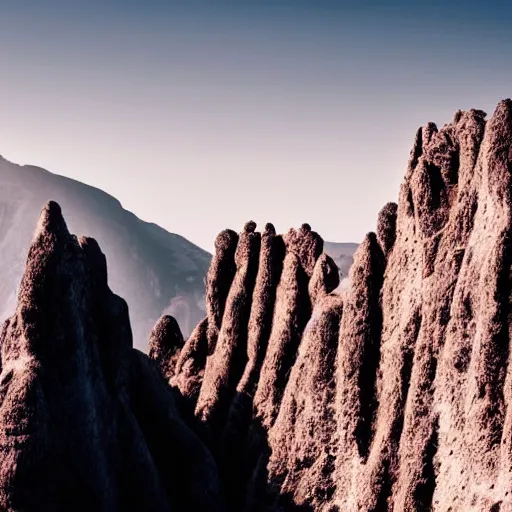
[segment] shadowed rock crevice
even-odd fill
[[[438,419],[436,418],[431,436],[428,442],[423,461],[423,467],[420,479],[414,490],[413,496],[415,508],[418,512],[427,512],[432,510],[433,502],[433,497],[435,489],[437,475],[436,462],[435,460],[437,452],[438,442]]]

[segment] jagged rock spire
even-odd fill
[[[77,238],[69,233],[58,205],[51,201],[43,210],[28,256],[15,315],[6,323],[1,336],[2,368],[0,380],[0,508],[7,511],[22,510],[103,510],[122,511],[130,509],[163,511],[180,510],[223,510],[215,465],[210,453],[179,417],[171,391],[145,355],[133,349],[127,303],[109,291],[105,258],[94,239]]]
[[[252,301],[252,295],[258,270],[259,253],[261,241],[260,233],[255,232],[256,224],[251,221],[245,225],[244,230],[240,235],[235,254],[236,273],[228,293],[223,317],[218,336],[215,350],[207,360],[203,381],[196,408],[196,415],[216,431],[224,423],[239,380],[243,374],[247,358],[247,327],[249,319]]]
[[[238,235],[233,230],[225,230],[217,236],[215,243],[215,254],[212,260],[206,279],[206,310],[208,318],[208,344],[209,354],[214,352],[224,312],[226,300],[236,271],[235,259],[235,253],[238,242]]]
[[[47,204],[29,252],[16,314],[5,323],[1,335],[0,414],[0,508],[8,510],[223,510],[218,471],[229,511],[328,510],[358,511],[465,510],[506,511],[512,505],[512,427],[510,351],[512,240],[512,101],[504,100],[487,122],[481,110],[458,111],[452,123],[438,129],[432,122],[418,130],[397,204],[389,203],[380,211],[375,232],[367,235],[354,256],[350,288],[341,295],[332,292],[338,281],[333,261],[322,253],[323,240],[306,224],[279,237],[270,224],[261,235],[250,221],[239,235],[228,229],[219,235],[207,282],[207,315],[184,345],[173,319],[163,318],[153,333],[151,354],[171,385],[170,389],[150,359],[132,348],[127,304],[108,289],[105,257],[94,240],[70,236],[57,204]]]
[[[276,292],[259,294],[260,284],[253,298],[254,319],[260,304],[274,304],[270,335],[249,337],[246,369],[226,420],[225,433],[217,456],[232,469],[222,469],[225,477],[246,487],[231,502],[234,511],[243,501],[247,511],[291,509],[296,506],[348,512],[376,510],[509,510],[512,498],[509,344],[510,321],[512,213],[512,101],[501,101],[490,120],[479,110],[457,111],[452,123],[439,128],[432,122],[418,129],[397,204],[388,202],[378,215],[376,233],[368,234],[355,255],[350,287],[341,298],[330,296],[332,263],[322,254],[322,240],[305,224],[283,236],[286,250]],[[262,251],[260,265],[262,280],[266,263]],[[333,395],[326,401],[326,388]]]

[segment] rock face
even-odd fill
[[[376,234],[369,233],[354,255],[349,288],[338,296],[332,293],[337,284],[334,263],[322,253],[322,240],[306,225],[283,236],[284,250],[271,249],[271,240],[279,239],[270,228],[262,234],[257,273],[248,262],[258,260],[257,244],[241,250],[247,259],[237,262],[232,286],[222,292],[219,308],[226,307],[222,322],[213,324],[221,335],[204,363],[204,380],[195,371],[193,384],[199,390],[196,417],[202,424],[220,466],[231,510],[418,511],[512,511],[512,378],[509,363],[512,285],[512,101],[502,101],[489,121],[482,111],[457,112],[453,121],[439,130],[432,122],[418,130],[398,202],[385,205],[378,217]],[[223,411],[215,419],[205,409]],[[245,231],[238,242],[246,248]],[[211,289],[220,289],[220,283],[209,283]]]
[[[228,510],[234,512],[322,511],[327,512],[512,511],[512,377],[509,360],[512,317],[512,100],[502,101],[489,121],[482,111],[457,112],[452,123],[439,130],[431,122],[418,131],[397,205],[389,202],[378,215],[376,233],[369,233],[354,255],[349,288],[337,295],[339,276],[335,262],[323,252],[323,240],[306,224],[281,236],[268,224],[261,235],[250,221],[241,233],[221,232],[208,276],[206,316],[185,343],[173,318],[163,317],[152,332],[150,358],[132,348],[126,303],[108,290],[105,260],[95,241],[69,235],[56,203],[47,206],[30,251],[16,314],[5,324],[1,337],[0,414],[0,509],[10,510]]]
[[[149,346],[149,357],[157,362],[159,369],[162,374],[168,381],[174,376],[176,368],[177,362],[184,344],[184,339],[178,324],[175,318],[168,315],[164,315],[159,320],[154,327],[150,334],[148,346]]]
[[[132,347],[132,339],[126,302],[108,289],[106,259],[95,240],[70,236],[57,203],[49,203],[44,209],[28,255],[26,268],[21,284],[16,313],[5,323],[1,337],[0,417],[0,509],[11,511],[64,511],[77,510],[120,511],[223,510],[216,467],[208,450],[182,420],[174,403],[172,392],[150,359]],[[170,345],[178,341],[171,336]]]
[[[207,280],[207,310],[212,313],[198,326],[196,333],[186,342],[171,384],[183,395],[195,400],[195,426],[214,453],[222,475],[229,508],[234,511],[260,509],[255,498],[273,504],[275,485],[267,485],[266,469],[270,453],[268,436],[286,400],[290,401],[289,410],[294,408],[294,392],[302,388],[301,384],[289,382],[299,372],[305,381],[314,369],[309,367],[309,350],[299,356],[299,346],[314,307],[319,307],[319,325],[301,342],[313,347],[314,357],[322,358],[324,366],[316,367],[319,379],[325,379],[330,390],[323,399],[324,404],[333,396],[333,367],[323,376],[323,369],[329,370],[330,357],[336,352],[342,303],[341,297],[329,294],[339,285],[338,267],[330,257],[322,253],[323,239],[306,224],[297,230],[293,229],[283,236],[276,235],[274,227],[269,223],[261,235],[255,231],[256,226],[250,221],[239,236],[226,230],[218,236],[217,248]],[[329,334],[328,348],[323,348],[322,335]],[[222,281],[222,271],[228,276],[231,286]],[[284,414],[282,423],[287,424],[291,417]],[[289,432],[283,426],[280,431],[286,436]],[[204,357],[205,347],[209,347],[208,356]]]

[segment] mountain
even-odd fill
[[[124,297],[128,303],[136,346],[145,349],[151,328],[162,314],[169,314],[176,318],[183,334],[188,336],[198,321],[205,317],[204,294],[204,279],[211,260],[211,255],[180,236],[168,232],[155,224],[142,221],[132,213],[124,209],[118,200],[99,189],[31,165],[20,166],[0,157],[0,320],[7,318],[14,310],[18,286],[25,264],[26,250],[31,240],[35,223],[43,206],[50,200],[55,200],[65,211],[68,224],[74,233],[85,233],[98,240],[109,261],[109,283],[115,292]],[[357,244],[325,242],[325,250],[334,260],[340,269],[342,278],[341,287],[346,286],[348,273]]]
[[[133,348],[126,302],[109,289],[105,256],[94,239],[70,235],[58,204],[50,202],[44,208],[28,254],[14,313],[0,331],[0,509],[12,511],[123,510],[231,512],[371,512],[450,511],[504,512],[512,510],[512,374],[510,341],[512,330],[512,100],[504,100],[489,120],[481,110],[457,111],[452,122],[439,129],[432,122],[418,129],[397,203],[387,203],[378,214],[375,232],[369,232],[356,250],[348,288],[338,295],[339,268],[325,252],[323,239],[307,223],[280,236],[270,223],[259,233],[254,222],[248,222],[239,233],[227,229],[218,235],[206,279],[206,314],[186,342],[172,316],[164,315],[152,330],[148,356]]]
[[[27,252],[41,208],[50,200],[57,201],[65,211],[70,230],[78,234],[87,233],[99,242],[109,261],[109,283],[113,290],[127,300],[130,310],[131,323],[136,346],[145,348],[151,327],[163,313],[170,313],[177,319],[184,334],[188,334],[199,320],[204,317],[204,278],[212,256],[180,236],[166,231],[155,224],[144,222],[122,207],[119,201],[101,190],[30,165],[20,166],[0,158],[0,320],[4,319],[13,313],[19,284],[25,265]]]

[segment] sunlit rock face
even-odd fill
[[[336,262],[324,252],[324,241],[307,223],[280,236],[270,223],[261,232],[249,221],[238,234],[229,230],[220,233],[206,283],[206,313],[186,341],[173,317],[163,316],[151,332],[149,356],[133,349],[127,306],[108,286],[105,258],[94,239],[70,236],[57,203],[46,205],[29,251],[14,315],[5,323],[1,335],[0,414],[0,510],[57,510],[191,510],[243,512],[470,511],[503,512],[512,510],[512,379],[510,365],[512,230],[512,101],[502,101],[489,121],[482,111],[457,112],[453,122],[439,130],[432,122],[418,130],[397,203],[387,203],[378,215],[375,233],[368,233],[353,255],[348,288],[336,293],[340,278]]]
[[[231,510],[420,511],[512,511],[512,423],[509,404],[512,397],[509,357],[512,238],[511,190],[512,152],[512,102],[501,102],[489,120],[482,111],[457,112],[452,122],[439,130],[432,122],[418,130],[397,203],[387,203],[378,216],[375,233],[369,233],[354,253],[346,289],[333,294],[338,282],[332,279],[334,261],[322,254],[322,240],[306,225],[281,237],[283,249],[270,249],[269,238],[277,235],[266,229],[261,235],[259,258],[256,244],[243,251],[244,261],[230,256],[235,273],[230,288],[223,290],[224,317],[217,330],[224,333],[206,356],[202,370],[194,374],[197,401],[195,410],[199,431],[216,455]],[[237,242],[248,248],[244,231]]]

